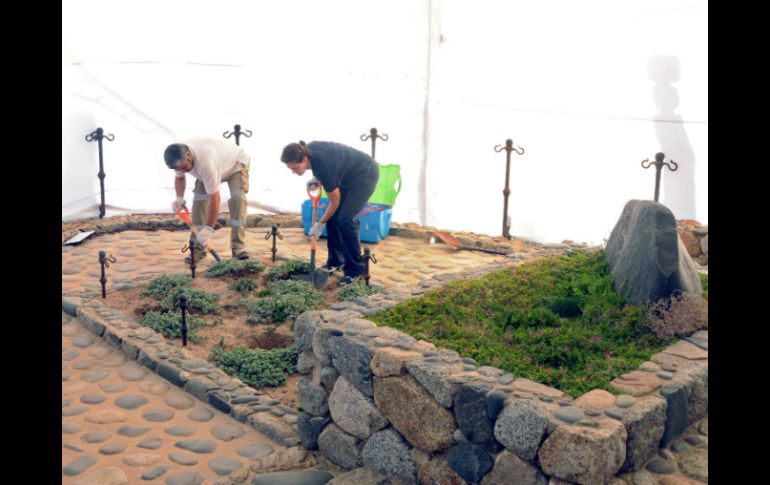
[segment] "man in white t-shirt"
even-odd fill
[[[232,256],[238,259],[246,259],[250,256],[245,250],[245,229],[247,214],[247,200],[250,158],[241,147],[221,139],[197,137],[167,146],[164,155],[164,159],[168,167],[175,170],[175,188],[177,197],[172,204],[173,211],[177,212],[185,206],[184,192],[186,187],[185,173],[189,173],[196,178],[193,201],[192,222],[198,232],[195,256],[196,262],[207,255],[205,248],[214,229],[220,206],[220,194],[219,187],[222,182],[228,182],[231,195],[229,200]],[[185,260],[189,265],[190,261],[189,256]]]

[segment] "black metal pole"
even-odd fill
[[[508,220],[508,203],[510,192],[511,194],[509,183],[511,152],[514,151],[520,155],[524,153],[524,149],[520,147],[514,148],[513,145],[512,139],[507,139],[505,146],[498,145],[494,148],[496,152],[501,152],[502,150],[506,150],[506,165],[505,186],[503,192],[504,197],[503,218],[502,230],[503,236],[510,240],[512,237],[510,233],[510,224]]]
[[[102,297],[106,299],[106,284],[107,280],[106,276],[105,267],[109,267],[110,262],[116,262],[116,258],[111,255],[107,258],[105,251],[99,251],[98,256],[99,264],[100,262],[101,274],[100,280],[102,291]]]
[[[277,225],[273,224],[271,227],[271,230],[266,233],[265,238],[267,240],[272,236],[273,239],[271,253],[272,251],[272,261],[275,262],[276,260],[277,247],[276,246],[276,238],[283,239],[283,237],[278,231]]]
[[[183,346],[187,346],[187,330],[186,313],[188,302],[186,295],[183,292],[178,298],[181,311],[181,330]]]
[[[252,136],[251,130],[246,130],[242,132],[241,129],[241,125],[236,124],[232,133],[227,131],[223,133],[223,137],[229,138],[235,134],[235,142],[239,147],[239,139],[241,135],[248,137]]]
[[[102,141],[105,137],[109,141],[115,140],[113,134],[104,135],[103,129],[100,127],[93,132],[85,136],[86,141],[90,142],[95,140],[98,142],[99,168],[98,178],[100,179],[100,189],[101,201],[99,209],[99,219],[103,218],[106,212],[105,203],[104,179],[106,175],[104,171],[103,162],[103,152]]]
[[[371,286],[370,285],[370,266],[369,261],[371,260],[374,265],[378,262],[375,257],[371,252],[369,248],[364,248],[364,254],[363,258],[365,263],[364,274],[365,282],[367,287]]]
[[[191,262],[190,265],[193,280],[195,277],[196,264],[195,253],[196,240],[194,237],[190,237],[188,245],[189,245]]]
[[[654,201],[658,202],[659,198],[659,188],[662,168],[664,165],[669,168],[672,172],[678,170],[678,165],[672,159],[668,163],[663,161],[665,157],[665,153],[659,152],[655,154],[655,162],[650,162],[648,158],[641,162],[641,166],[646,169],[654,164],[656,169],[655,182]]]
[[[379,138],[383,140],[383,141],[387,141],[390,137],[386,134],[378,134],[378,130],[374,127],[370,129],[370,135],[363,134],[359,137],[362,141],[366,141],[367,139],[371,139],[371,146],[372,144],[371,152],[371,156],[374,161],[375,159],[376,139]]]

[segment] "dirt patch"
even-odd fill
[[[254,324],[246,322],[247,313],[241,302],[245,300],[255,300],[257,292],[266,288],[267,281],[265,275],[274,264],[269,257],[259,261],[267,267],[261,274],[250,278],[259,286],[246,296],[227,287],[241,277],[232,276],[211,278],[198,273],[192,281],[192,288],[220,294],[218,302],[219,308],[218,313],[208,315],[195,311],[189,312],[205,322],[205,326],[197,330],[197,334],[204,338],[198,342],[188,341],[187,350],[196,357],[209,360],[214,347],[234,348],[239,347],[257,348],[266,350],[289,347],[294,344],[294,338],[291,321]],[[163,307],[153,298],[140,295],[146,286],[145,284],[120,291],[108,292],[105,304],[133,318],[139,322],[145,314],[151,311],[160,311]],[[278,387],[266,387],[261,390],[291,407],[296,407],[296,387],[301,375],[294,374],[287,376],[286,382]],[[338,301],[336,297],[338,286],[336,279],[331,278],[323,292],[325,300],[317,309],[327,308]],[[174,346],[182,346],[181,338],[166,340]]]

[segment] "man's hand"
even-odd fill
[[[211,235],[213,234],[214,230],[211,226],[206,225],[198,232],[196,240],[201,246],[206,247],[206,246]]]
[[[172,204],[172,208],[174,211],[176,213],[182,210],[183,207],[186,206],[186,202],[184,198],[180,196],[177,196],[175,200]]]
[[[318,221],[315,225],[313,225],[308,234],[309,237],[316,237],[316,238],[320,237],[322,232],[324,231],[326,224],[326,223]]]

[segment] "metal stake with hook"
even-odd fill
[[[503,193],[504,197],[503,220],[503,236],[510,240],[512,237],[510,233],[510,224],[508,216],[508,200],[510,193],[509,183],[510,165],[510,160],[511,152],[513,151],[520,155],[524,154],[524,149],[521,147],[513,147],[512,139],[507,139],[505,145],[506,146],[498,145],[494,147],[495,152],[500,152],[505,149],[507,153],[506,160],[506,166],[505,187]]]
[[[196,243],[196,239],[193,235],[189,240],[187,245],[182,248],[181,252],[183,253],[189,250],[190,254],[190,266],[193,280],[197,274],[195,273],[196,267],[195,250]]]
[[[235,135],[235,142],[239,147],[239,139],[241,135],[248,137],[252,137],[252,131],[250,130],[241,131],[241,125],[237,124],[234,127],[234,131],[232,132],[227,131],[223,133],[223,138],[229,138],[233,135]]]
[[[665,157],[664,153],[658,152],[655,156],[655,162],[650,162],[649,159],[646,159],[641,162],[641,166],[646,169],[654,164],[656,168],[655,187],[654,197],[654,201],[658,202],[659,196],[659,188],[661,173],[662,166],[667,166],[672,172],[678,170],[678,165],[673,160],[669,160],[670,164],[663,161]]]
[[[105,267],[109,267],[110,263],[116,263],[116,258],[111,255],[107,258],[105,251],[99,251],[98,255],[98,259],[100,264],[101,270],[101,274],[100,281],[102,289],[102,297],[106,299],[106,285],[107,279],[105,273]]]
[[[105,198],[104,181],[105,175],[103,167],[103,152],[102,141],[105,137],[109,141],[113,141],[115,137],[113,134],[109,134],[105,135],[103,129],[100,127],[93,132],[85,136],[86,141],[91,142],[95,140],[98,142],[99,164],[99,171],[98,175],[100,182],[101,203],[99,209],[99,219],[103,218],[106,212],[105,205]]]
[[[187,331],[186,312],[188,308],[188,300],[185,294],[183,293],[179,295],[178,300],[181,311],[181,330],[183,346],[187,346]]]
[[[363,257],[365,265],[364,271],[364,275],[366,286],[369,287],[370,285],[370,270],[369,261],[371,260],[373,264],[377,264],[377,260],[372,252],[371,254],[370,248],[364,248],[364,253]]]
[[[277,225],[273,224],[270,231],[267,232],[265,236],[265,240],[269,239],[272,235],[273,239],[272,244],[272,261],[275,262],[276,260],[276,254],[277,250],[276,245],[276,238],[283,240],[283,237],[278,231]]]
[[[374,161],[375,157],[376,139],[379,138],[384,141],[388,141],[389,137],[387,134],[378,134],[377,128],[372,127],[369,135],[363,134],[360,137],[361,141],[366,141],[367,139],[371,139],[372,148],[371,151],[371,156]]]

